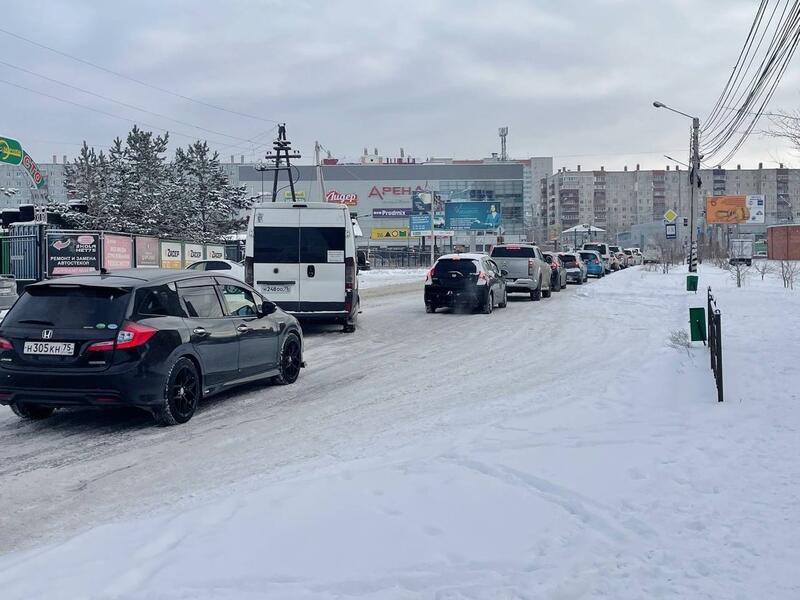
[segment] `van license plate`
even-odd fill
[[[43,355],[49,355],[70,356],[74,354],[74,343],[58,342],[25,342],[23,350],[24,354]]]
[[[262,287],[263,291],[267,294],[273,293],[284,294],[288,294],[290,290],[288,285],[266,285]]]

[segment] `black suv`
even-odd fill
[[[507,307],[507,293],[504,275],[494,261],[485,254],[451,254],[440,257],[429,271],[426,278],[424,296],[426,311],[431,313],[440,307],[463,307],[482,310],[486,314],[491,313],[496,305],[501,308]]]
[[[21,418],[40,419],[50,416],[55,408],[79,405],[128,405],[148,409],[160,424],[173,425],[190,420],[200,399],[237,384],[271,378],[282,384],[295,382],[302,366],[303,336],[297,321],[241,281],[222,275],[151,269],[131,269],[111,273],[66,276],[28,286],[0,325],[0,404],[7,404]]]

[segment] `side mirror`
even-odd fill
[[[261,306],[261,312],[262,316],[267,316],[273,314],[277,310],[277,306],[275,303],[265,299]]]
[[[505,277],[507,276],[509,272],[507,270],[503,269],[502,268],[500,272],[503,277]]]

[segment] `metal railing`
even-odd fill
[[[710,360],[711,368],[715,378],[717,390],[718,402],[723,402],[723,371],[722,348],[721,319],[721,313],[717,306],[716,301],[709,285],[708,290],[707,323],[708,321],[708,343],[710,351]]]

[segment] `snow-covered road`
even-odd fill
[[[188,425],[160,430],[135,412],[67,411],[37,425],[19,422],[8,411],[0,414],[0,549],[0,588],[3,598],[498,598],[791,598],[800,596],[797,512],[800,489],[797,349],[800,345],[799,295],[756,281],[743,290],[731,289],[727,275],[705,268],[700,283],[714,285],[725,313],[727,403],[717,405],[706,350],[668,348],[669,333],[686,325],[688,305],[702,305],[704,298],[683,293],[681,273],[666,275],[631,269],[534,303],[519,298],[490,316],[425,312],[417,284],[367,290],[358,333],[351,335],[317,329],[307,336],[307,369],[295,386],[252,388],[209,401]]]

